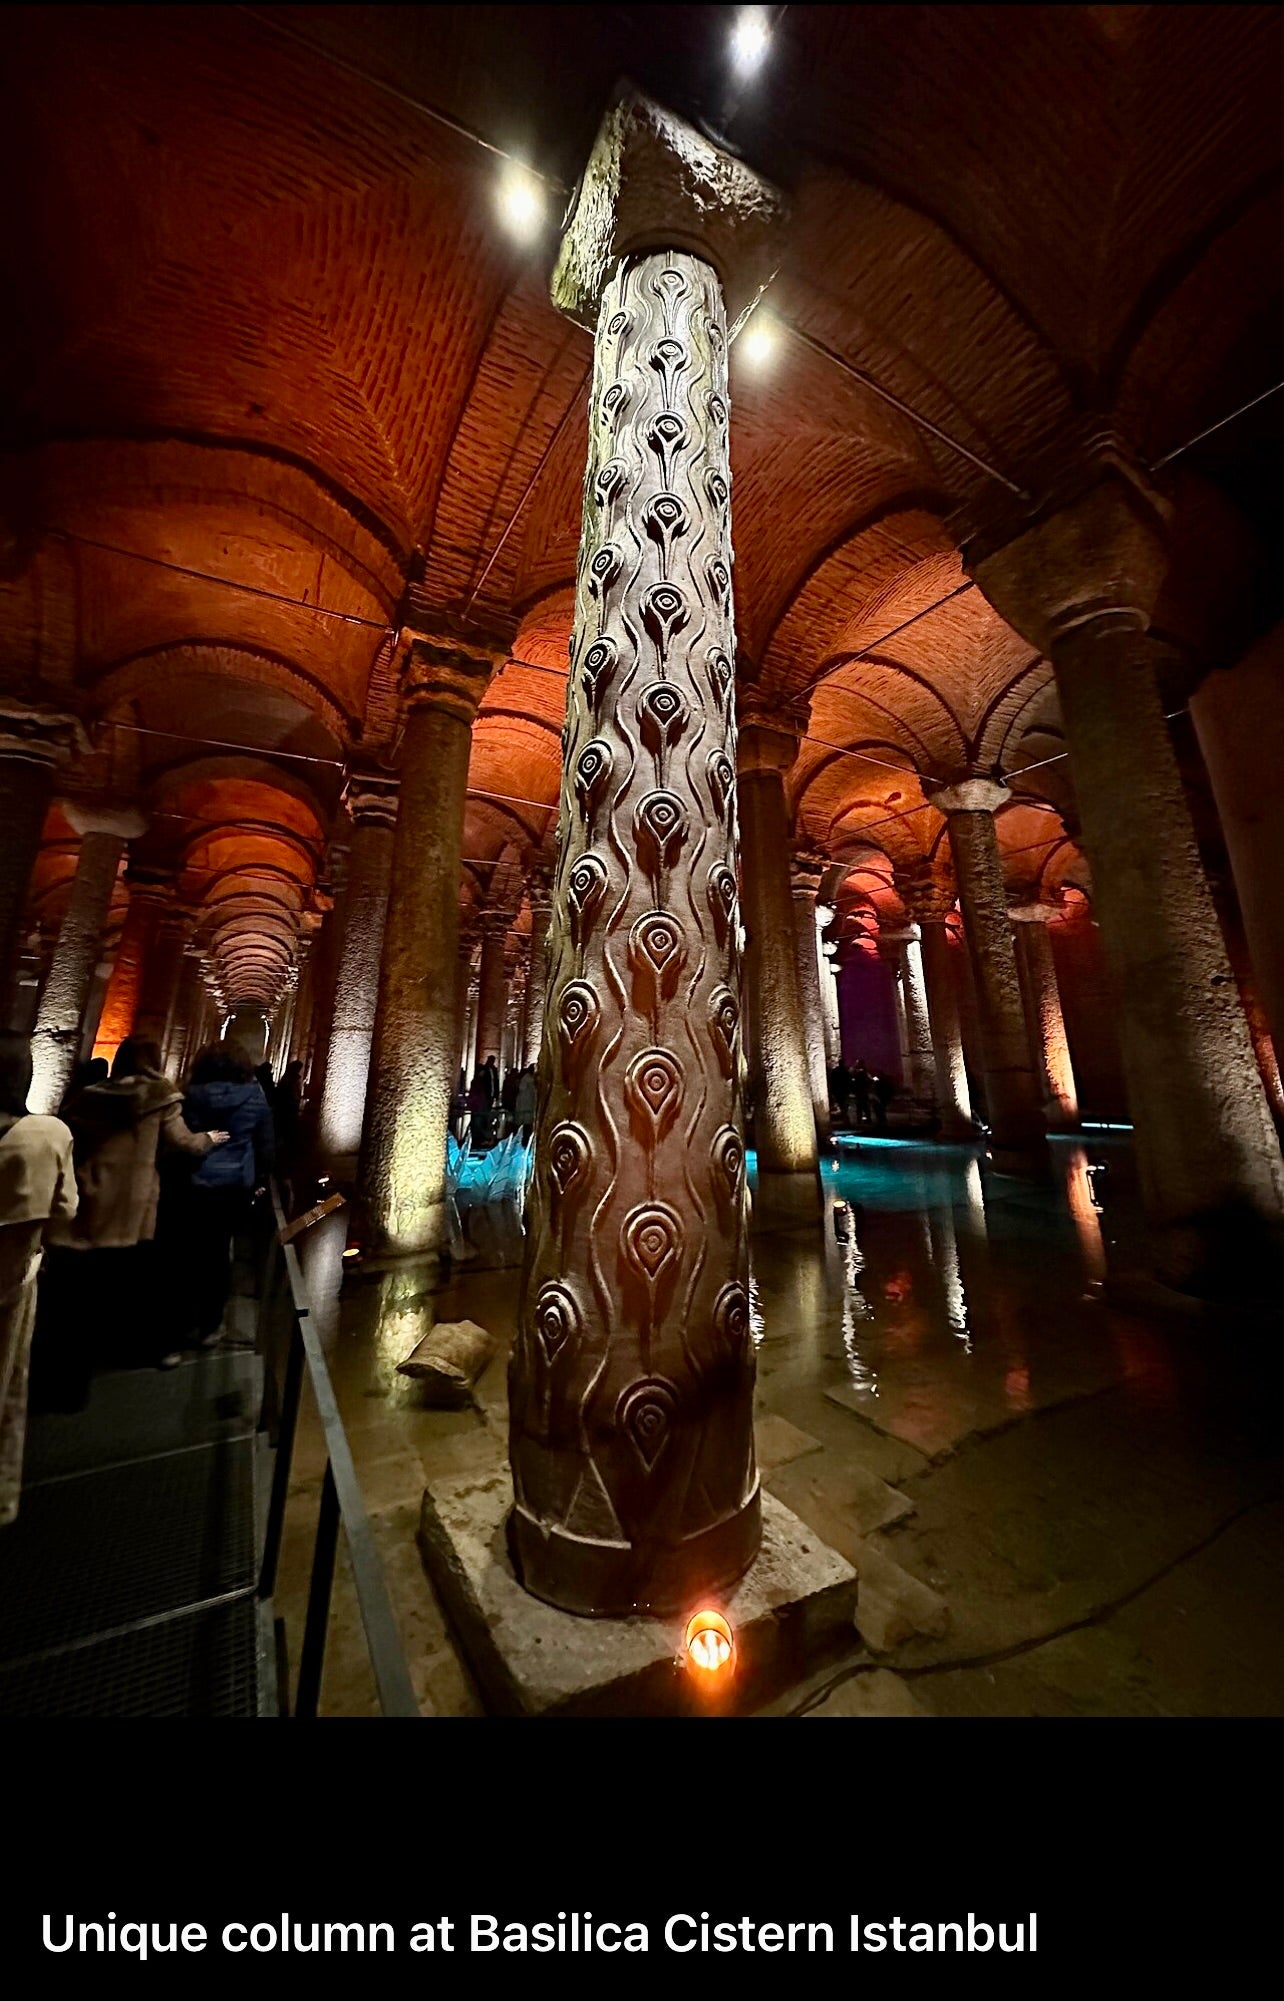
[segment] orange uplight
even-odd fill
[[[696,1613],[687,1624],[685,1638],[688,1665],[708,1675],[716,1675],[730,1670],[734,1658],[735,1644],[731,1626],[721,1614],[710,1608]]]

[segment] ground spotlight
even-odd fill
[[[703,1681],[725,1680],[734,1668],[735,1644],[732,1628],[724,1616],[710,1607],[696,1613],[688,1622],[684,1642],[687,1664]]]

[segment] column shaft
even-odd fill
[[[1234,1284],[1252,1246],[1277,1236],[1284,1199],[1284,1167],[1195,838],[1146,640],[1125,626],[1077,627],[1056,641],[1052,654],[1094,886],[1094,904],[1119,1000],[1119,1029],[1143,1195],[1167,1276],[1200,1289]]]
[[[1047,924],[1044,918],[1032,915],[1014,921],[1014,937],[1033,1062],[1050,1130],[1076,1131],[1079,1121],[1078,1097]]]
[[[318,1154],[333,1174],[351,1177],[361,1144],[379,992],[380,964],[394,861],[394,818],[399,818],[394,785],[388,779],[377,788],[363,778],[360,802],[355,805],[341,937],[339,941],[317,1133]]]
[[[790,826],[781,770],[761,765],[740,771],[739,788],[743,886],[746,918],[745,987],[749,1018],[749,1071],[757,1165],[753,1218],[756,1229],[814,1221],[820,1210],[815,1121],[798,966],[795,920],[789,872]],[[742,746],[759,732],[742,733]]]
[[[931,1026],[935,1093],[945,1138],[969,1137],[973,1130],[972,1110],[965,1061],[951,947],[945,918],[926,916],[919,919],[922,962]]]
[[[830,1116],[826,1053],[826,1031],[821,993],[821,972],[818,948],[816,912],[816,884],[795,882],[793,886],[794,928],[800,999],[817,1145],[829,1140]]]
[[[505,917],[498,920],[488,919],[484,929],[480,957],[478,1010],[476,1044],[476,1060],[479,1067],[492,1056],[501,1059],[508,994],[505,954],[509,920]]]
[[[997,1154],[1041,1149],[1045,1133],[1040,1094],[1031,1063],[1019,977],[992,809],[944,806],[942,793],[934,797],[945,811],[977,1001],[978,1023],[992,1141]]]
[[[565,747],[527,1268],[510,1378],[510,1443],[515,1493],[510,1545],[526,1588],[572,1612],[673,1613],[739,1578],[757,1550],[761,1526],[752,1432],[754,1362],[749,1323],[740,1033],[734,688],[725,312],[715,269],[686,250],[627,255],[613,265],[600,295]],[[783,913],[790,979],[797,988],[787,877]],[[810,1097],[804,1068],[799,1088],[810,1128]]]
[[[546,944],[552,906],[543,899],[531,903],[532,919],[523,1058],[523,1067],[538,1063],[544,1019],[547,970]]]
[[[492,656],[417,643],[412,647],[404,684],[408,706],[400,758],[401,792],[378,990],[378,1005],[359,1175],[359,1213],[365,1249],[376,1256],[424,1255],[448,1250],[450,1226],[446,1171],[450,1107],[458,1068],[456,989],[463,832],[473,716],[492,669]]]
[[[123,833],[91,828],[82,836],[71,893],[39,1004],[32,1042],[33,1079],[28,1102],[30,1111],[55,1113],[73,1073],[81,1044],[83,1020],[99,961],[103,933],[125,841]]]

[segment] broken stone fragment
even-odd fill
[[[398,1372],[426,1385],[434,1401],[457,1402],[467,1397],[494,1355],[498,1345],[497,1338],[475,1322],[466,1320],[453,1323],[437,1323],[398,1366]]]

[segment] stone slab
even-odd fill
[[[700,1693],[682,1658],[683,1621],[581,1618],[555,1609],[530,1596],[518,1583],[509,1560],[504,1525],[513,1498],[508,1467],[500,1461],[488,1474],[434,1479],[424,1493],[419,1539],[422,1555],[490,1710],[521,1715],[674,1715],[707,1712],[710,1697]],[[830,1650],[850,1645],[857,1590],[856,1571],[770,1494],[762,1492],[763,1543],[757,1560],[722,1607],[737,1636],[737,1668],[733,1687],[717,1704],[720,1713],[745,1711],[791,1684]]]

